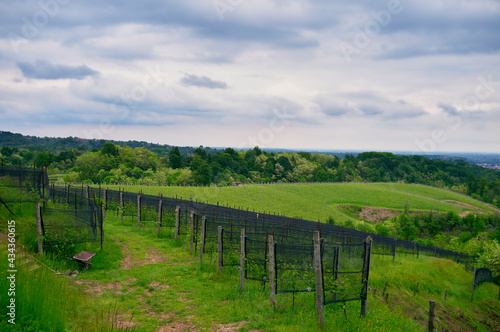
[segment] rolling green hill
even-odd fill
[[[194,200],[215,204],[220,203],[226,205],[263,212],[277,213],[292,217],[300,217],[314,221],[318,220],[325,221],[329,216],[340,222],[354,219],[339,208],[340,205],[353,205],[404,210],[405,206],[410,210],[453,211],[457,213],[478,209],[491,212],[495,210],[491,206],[467,196],[441,189],[428,186],[390,183],[327,183],[323,184],[292,184],[250,185],[225,187],[165,186],[126,186],[110,185],[106,187],[117,191],[120,187],[126,191],[135,192],[141,191],[145,194],[157,195],[161,193],[165,196],[189,199],[192,195]],[[461,206],[448,201],[460,202],[468,205]]]

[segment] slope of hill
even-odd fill
[[[252,184],[248,185],[219,187],[215,186],[207,187],[190,186],[106,185],[106,187],[115,190],[121,189],[128,191],[156,195],[162,194],[171,197],[182,197],[188,200],[191,196],[194,200],[216,204],[220,202],[234,207],[249,208],[254,211],[275,213],[295,217],[302,217],[309,220],[319,220],[324,221],[330,217],[342,222],[351,219],[339,206],[344,205],[350,205],[367,206],[394,209],[402,211],[406,207],[410,210],[431,210],[444,212],[451,211],[458,213],[465,211],[481,211],[485,213],[497,211],[494,207],[470,197],[446,190],[429,186],[393,183],[308,183],[304,184],[272,184],[266,185]],[[456,201],[465,205],[455,204]]]

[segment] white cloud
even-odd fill
[[[387,9],[389,2],[384,0],[351,2],[318,0],[275,1],[267,0],[245,1],[226,12],[222,22],[213,7],[213,1],[90,1],[85,3],[71,2],[63,7],[31,36],[23,35],[26,19],[33,23],[33,15],[44,10],[35,2],[21,1],[14,4],[0,4],[0,19],[4,23],[0,29],[0,112],[2,116],[2,129],[47,135],[67,132],[70,127],[80,130],[99,127],[102,121],[110,121],[114,130],[103,132],[104,137],[121,138],[128,133],[136,138],[157,136],[163,143],[228,146],[267,127],[275,109],[285,110],[292,115],[287,130],[276,134],[269,146],[294,148],[416,149],[413,140],[427,138],[436,127],[449,130],[449,138],[442,149],[499,150],[497,130],[500,121],[500,86],[472,106],[464,104],[464,100],[475,93],[479,77],[491,76],[494,82],[500,81],[499,61],[500,43],[498,38],[500,5],[493,0],[467,1],[440,0],[420,2],[401,0],[403,11],[391,16],[390,22],[369,39],[369,46],[359,48],[349,64],[337,45],[341,42],[354,44],[354,38],[373,18],[372,13]],[[140,93],[149,74],[148,68],[161,68],[160,82],[129,106],[123,96]],[[457,135],[442,118],[443,106],[462,114],[470,113]],[[16,53],[8,34],[13,33],[24,39]],[[113,110],[126,106],[129,110],[126,117]]]

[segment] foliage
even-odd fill
[[[480,266],[489,268],[492,272],[493,278],[496,278],[497,281],[500,280],[500,244],[496,241],[491,241],[484,243],[482,255],[481,253],[478,258],[478,262]]]
[[[97,140],[78,140],[74,138],[56,139],[28,137],[0,131],[1,141],[5,144],[0,151],[6,164],[25,165],[34,162],[38,165],[48,165],[51,172],[78,173],[78,180],[96,183],[134,183],[183,184],[190,183],[199,185],[218,184],[228,185],[235,181],[246,183],[284,182],[396,182],[424,184],[452,190],[500,207],[500,172],[470,164],[462,160],[452,160],[430,159],[423,156],[400,155],[384,152],[365,152],[357,155],[343,154],[336,156],[309,152],[289,153],[279,153],[263,151],[257,147],[244,151],[237,151],[231,148],[220,150],[203,147],[194,148],[165,146],[134,141],[120,142]],[[176,178],[168,175],[173,170],[192,171],[187,177]],[[76,179],[73,175],[65,179],[72,180]],[[431,233],[439,232],[431,229]]]

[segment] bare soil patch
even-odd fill
[[[387,220],[395,216],[399,215],[402,211],[386,208],[382,208],[366,206],[344,205],[337,206],[344,212],[355,217],[369,222],[376,223],[382,223]]]
[[[93,280],[76,280],[74,283],[78,285],[82,285],[84,292],[91,295],[100,296],[107,292],[117,295],[126,294],[134,291],[137,287],[127,287],[127,291],[121,291],[125,286],[117,282],[108,283],[106,284],[102,284],[97,281]],[[127,281],[123,283],[127,286]]]
[[[243,328],[243,326],[248,322],[246,321],[241,321],[232,323],[224,324],[218,324],[216,329],[213,331],[224,332],[236,332]]]
[[[178,331],[199,331],[195,329],[193,324],[181,321],[174,321],[161,326],[157,331],[157,332]]]

